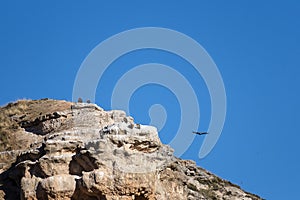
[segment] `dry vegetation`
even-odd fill
[[[0,107],[0,151],[17,149],[23,146],[18,139],[19,136],[23,130],[18,123],[21,121],[31,121],[39,116],[44,115],[48,113],[69,109],[71,104],[70,102],[53,100],[47,99],[40,100],[20,100],[16,102],[10,103],[3,107]]]
[[[25,111],[28,107],[26,100],[21,100],[15,103],[10,103],[6,106],[0,108],[0,151],[6,150],[10,150],[11,146],[9,143],[10,143],[13,138],[13,133],[18,131],[18,129],[20,129],[19,125],[12,118],[13,116],[20,115],[25,112]]]

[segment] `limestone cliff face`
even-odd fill
[[[1,139],[0,151],[0,199],[62,199],[85,200],[93,199],[108,200],[139,200],[192,199],[196,200],[205,199],[261,199],[257,196],[246,192],[237,186],[216,176],[201,168],[196,166],[193,161],[182,160],[173,156],[173,150],[168,146],[161,143],[155,127],[137,124],[122,111],[105,111],[95,104],[77,103],[44,99],[36,101],[20,101],[16,103],[12,103],[0,109],[0,135]]]

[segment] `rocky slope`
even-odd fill
[[[162,144],[154,127],[137,124],[122,111],[106,111],[94,104],[76,103],[44,99],[33,101],[23,100],[0,108],[0,199],[35,199],[112,200],[137,200],[192,199],[196,200],[205,199],[242,199],[246,200],[255,199],[260,199],[258,196],[245,192],[236,185],[222,179],[195,165],[193,161],[182,160],[173,156],[173,151],[169,146]]]

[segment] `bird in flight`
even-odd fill
[[[199,135],[204,135],[209,133],[207,132],[199,132],[193,131],[192,133]]]

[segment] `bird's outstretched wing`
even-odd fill
[[[193,131],[192,133],[199,135],[204,135],[209,133],[207,132],[199,132]]]

